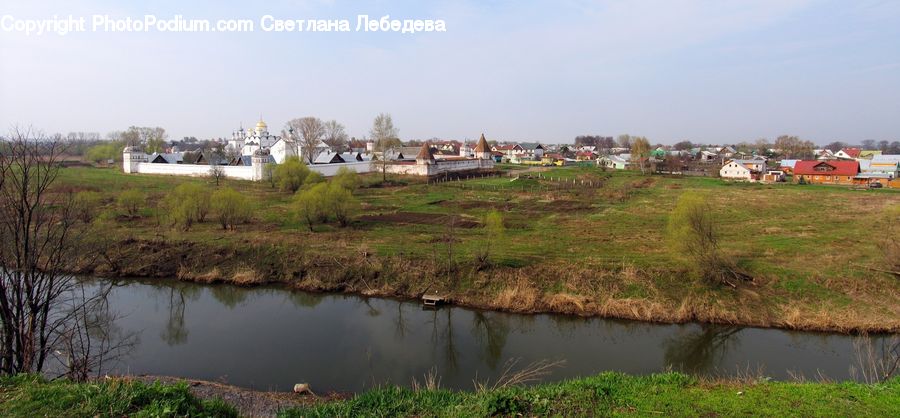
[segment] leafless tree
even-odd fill
[[[49,137],[30,128],[24,129],[14,128],[9,137],[0,146],[0,324],[0,373],[6,374],[43,372],[52,354],[62,347],[65,336],[80,326],[78,313],[94,300],[94,296],[74,298],[75,293],[83,284],[65,272],[70,271],[78,248],[83,250],[86,225],[77,220],[76,204],[73,194],[56,191],[52,188],[60,170],[59,161],[65,150],[66,144],[61,135]]]
[[[323,142],[330,147],[331,150],[335,152],[341,152],[346,151],[348,140],[348,136],[346,133],[344,125],[341,124],[335,120],[331,120],[324,123],[325,131]]]
[[[281,133],[287,137],[292,137],[296,136],[299,140],[300,152],[307,163],[312,163],[315,159],[318,148],[326,134],[325,124],[319,118],[313,117],[304,117],[290,120],[286,125],[285,130]]]
[[[213,164],[210,166],[209,173],[210,178],[214,180],[216,188],[220,185],[220,181],[226,178],[226,174],[223,166],[218,164]]]
[[[386,181],[386,167],[395,150],[402,145],[398,137],[398,129],[395,128],[390,114],[380,113],[374,120],[370,135],[375,144],[375,151],[381,153],[381,157],[378,160],[382,168],[383,182]]]

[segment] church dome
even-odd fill
[[[267,128],[267,124],[262,120],[261,120],[256,124],[256,128],[259,130],[266,130]]]

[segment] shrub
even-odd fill
[[[145,204],[145,197],[144,193],[136,189],[129,189],[120,193],[117,202],[119,208],[125,212],[130,217],[134,217],[138,215],[141,207]]]
[[[274,173],[275,181],[281,190],[286,191],[295,192],[300,189],[310,172],[309,168],[305,164],[300,161],[299,157],[293,156],[287,158],[280,164],[275,167]]]
[[[358,175],[355,171],[351,170],[346,167],[342,167],[341,166],[332,180],[332,182],[348,190],[353,191],[359,188],[361,181]]]
[[[210,195],[207,189],[198,184],[190,183],[185,183],[178,186],[167,195],[162,206],[164,211],[171,221],[173,226],[178,226],[187,231],[194,223],[200,223],[204,222],[210,208]]]
[[[248,222],[252,215],[252,207],[251,203],[247,197],[230,188],[224,188],[214,192],[210,199],[211,210],[214,215],[219,221],[223,229],[229,229],[233,230],[237,224]]]
[[[333,182],[328,185],[326,192],[326,196],[324,200],[326,211],[334,215],[336,219],[342,227],[346,227],[349,223],[351,217],[357,213],[359,209],[359,203],[349,190],[345,188],[340,184]]]
[[[90,223],[96,217],[96,213],[102,202],[102,197],[100,193],[91,191],[82,191],[74,195],[74,213],[78,219],[85,223]]]
[[[313,232],[313,225],[325,215],[325,204],[324,206],[325,191],[328,187],[326,183],[321,183],[305,189],[297,193],[293,206],[293,210],[296,217],[307,224],[310,231]]]
[[[672,248],[689,258],[692,266],[698,269],[703,278],[714,284],[725,284],[735,287],[735,279],[750,281],[751,277],[739,271],[732,263],[721,256],[719,249],[719,229],[707,197],[697,193],[687,192],[680,196],[673,211],[670,215],[667,227],[667,238]]]
[[[350,219],[359,211],[359,203],[349,190],[334,182],[305,186],[296,196],[293,206],[294,215],[300,220],[306,223],[310,231],[313,231],[313,225],[317,222],[328,222],[330,215],[334,217],[342,227],[349,225]]]

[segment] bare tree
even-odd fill
[[[317,150],[326,134],[325,124],[319,118],[313,117],[304,117],[290,120],[286,123],[285,130],[283,130],[282,135],[288,138],[299,137],[300,153],[307,163],[312,163],[316,157]]]
[[[48,137],[34,130],[14,128],[9,138],[0,145],[0,249],[0,341],[0,373],[9,374],[43,372],[50,356],[62,345],[66,335],[79,326],[78,313],[85,306],[95,300],[93,296],[79,299],[72,296],[82,284],[66,272],[71,270],[76,248],[83,248],[84,228],[88,227],[77,220],[76,202],[72,193],[59,193],[51,190],[60,170],[59,161],[65,150],[66,144],[61,136]]]
[[[220,185],[220,181],[226,178],[226,174],[223,166],[216,164],[212,164],[209,170],[209,174],[210,178],[214,180],[216,188]]]
[[[386,181],[386,167],[394,151],[402,145],[398,137],[398,129],[395,128],[390,114],[380,113],[374,120],[370,135],[375,144],[375,151],[381,153],[381,158],[378,160],[382,168],[383,182]]]
[[[324,123],[325,133],[323,142],[330,147],[331,150],[335,152],[342,152],[346,150],[348,142],[348,136],[346,133],[344,125],[341,124],[335,120],[331,120]]]

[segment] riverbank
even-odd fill
[[[414,180],[395,181],[392,187],[382,187],[372,178],[363,178],[364,187],[355,193],[363,205],[349,228],[323,223],[312,232],[291,215],[291,195],[258,183],[227,180],[225,184],[258,201],[253,221],[228,232],[211,222],[194,224],[188,232],[170,228],[157,204],[174,185],[192,181],[211,187],[205,179],[128,175],[112,170],[76,168],[61,171],[62,187],[99,192],[104,198],[91,227],[96,240],[86,245],[74,273],[107,277],[174,277],[188,281],[245,285],[275,284],[294,289],[416,299],[426,292],[446,295],[459,306],[524,313],[558,313],[670,323],[696,322],[846,333],[900,332],[900,279],[877,268],[883,263],[878,231],[885,231],[884,209],[900,203],[900,194],[893,191],[854,191],[839,187],[784,185],[770,186],[727,183],[717,179],[652,177],[582,168],[554,168],[544,174],[557,180],[523,180],[539,191],[530,192],[505,178],[462,181],[455,187],[425,185]],[[668,214],[680,194],[690,190],[708,194],[720,223],[723,253],[754,279],[736,288],[711,286],[698,278],[691,265],[665,247],[663,234]],[[120,190],[142,189],[148,198],[138,217],[122,216],[113,199]],[[490,209],[503,213],[505,233],[488,244],[481,220]],[[559,179],[593,182],[601,185],[590,189],[552,189]]]
[[[115,378],[80,384],[62,381],[48,382],[32,376],[0,378],[0,415],[13,417],[40,416],[219,416],[278,416],[291,417],[339,416],[548,416],[647,415],[686,416],[741,415],[766,416],[900,416],[900,378],[882,384],[770,382],[763,379],[726,380],[703,381],[677,372],[643,376],[631,376],[618,373],[603,373],[596,376],[528,387],[510,386],[471,392],[456,392],[439,389],[439,379],[416,390],[390,386],[375,389],[349,397],[320,398],[312,395],[256,392],[209,382],[183,381],[173,378]]]
[[[785,289],[779,282],[761,278],[740,288],[709,288],[698,282],[684,283],[678,276],[685,271],[643,270],[627,265],[614,269],[582,267],[566,270],[544,265],[521,268],[498,266],[483,271],[474,266],[463,267],[449,279],[446,271],[418,260],[370,255],[362,258],[337,253],[321,260],[293,253],[276,244],[264,245],[247,243],[239,248],[230,243],[126,239],[112,244],[101,256],[83,264],[75,273],[110,278],[134,279],[173,278],[188,282],[245,286],[278,286],[299,291],[345,293],[366,296],[416,300],[426,293],[445,295],[450,303],[465,307],[525,314],[552,313],[665,323],[693,322],[767,328],[845,333],[900,333],[900,306],[885,302],[898,296],[887,287],[885,294],[877,294],[878,280],[858,285],[853,294],[856,299],[870,302],[863,306],[847,303],[851,299],[823,290],[807,295],[811,288]]]

